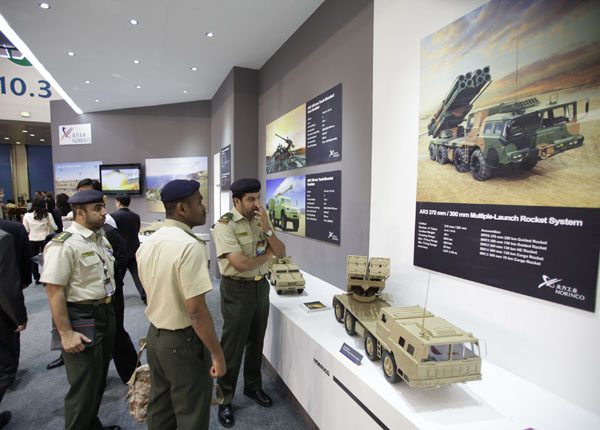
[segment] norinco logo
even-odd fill
[[[578,292],[577,288],[574,288],[564,285],[558,283],[562,281],[562,279],[552,278],[544,274],[542,277],[543,281],[538,285],[538,289],[544,287],[548,287],[555,290],[555,294],[583,301],[585,300],[585,296]]]

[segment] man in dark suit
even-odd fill
[[[0,286],[0,402],[6,390],[15,379],[17,371],[20,352],[20,332],[26,328],[27,322],[27,316],[22,289],[23,284],[15,256],[14,236],[0,229],[0,277],[1,281]],[[9,411],[0,412],[0,429],[6,426],[11,419],[12,415]]]
[[[32,277],[32,268],[31,261],[32,253],[27,232],[22,223],[11,221],[0,219],[0,228],[13,236],[14,246],[17,265],[20,276],[22,289],[30,285]]]
[[[140,216],[129,210],[130,196],[123,194],[119,194],[116,198],[116,203],[117,211],[110,213],[117,225],[118,231],[125,240],[127,249],[126,253],[128,260],[127,267],[133,279],[135,285],[143,302],[146,303],[146,293],[139,279],[136,259],[135,255],[140,244],[138,235],[140,230]]]
[[[118,230],[108,224],[104,224],[103,228],[106,237],[113,249],[114,265],[115,291],[113,298],[116,324],[115,335],[115,343],[113,351],[113,358],[117,372],[124,383],[128,382],[136,368],[138,363],[136,350],[132,343],[130,336],[124,327],[124,309],[123,278],[127,269],[126,245]]]

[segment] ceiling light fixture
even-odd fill
[[[90,80],[85,80],[84,83],[86,84],[90,84]]]
[[[22,143],[18,141],[14,143],[19,144]]]
[[[188,90],[183,90],[183,93],[187,94],[188,92]]]
[[[191,67],[192,72],[193,71],[196,71],[197,69],[197,67],[193,66],[195,67]]]
[[[71,56],[75,56],[75,53],[71,51],[70,51],[66,53],[68,54],[66,55]]]
[[[214,33],[212,32],[207,32],[205,35],[210,38],[214,36]]]
[[[23,133],[27,133],[28,131],[24,129],[25,130],[22,130]]]
[[[37,58],[31,50],[19,36],[11,27],[2,15],[0,13],[0,30],[14,45],[24,57],[26,57],[33,66],[50,84],[52,88],[54,88],[77,114],[81,114],[84,112],[75,103]]]
[[[129,23],[133,25],[137,25],[138,23],[139,22],[135,19],[133,18],[129,20]]]
[[[4,137],[4,140],[9,140],[9,137]]]
[[[44,2],[43,2],[39,4],[39,7],[46,10],[49,9],[50,9],[50,5],[48,3]]]
[[[36,135],[32,133],[31,132],[30,136],[33,137]]]
[[[43,142],[46,140],[43,138],[42,138],[39,140]]]
[[[97,103],[101,101],[99,99],[95,99],[95,103],[96,101]]]
[[[140,64],[140,60],[136,59],[134,59],[133,62],[135,64]]]
[[[136,85],[136,89],[140,89],[141,87],[141,85]]]

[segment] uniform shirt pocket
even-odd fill
[[[81,254],[79,269],[80,267],[80,272],[82,283],[85,283],[101,281],[104,279],[104,265],[98,255],[93,251],[88,251]]]
[[[238,240],[242,249],[242,252],[244,256],[249,257],[255,257],[254,242],[252,236],[248,235],[244,236],[238,237]]]

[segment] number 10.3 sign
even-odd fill
[[[38,80],[35,88],[28,88],[25,80],[19,77],[14,77],[12,78],[4,76],[0,76],[0,94],[12,94],[16,96],[23,96],[28,94],[29,97],[51,98],[52,94],[49,82],[45,80]]]

